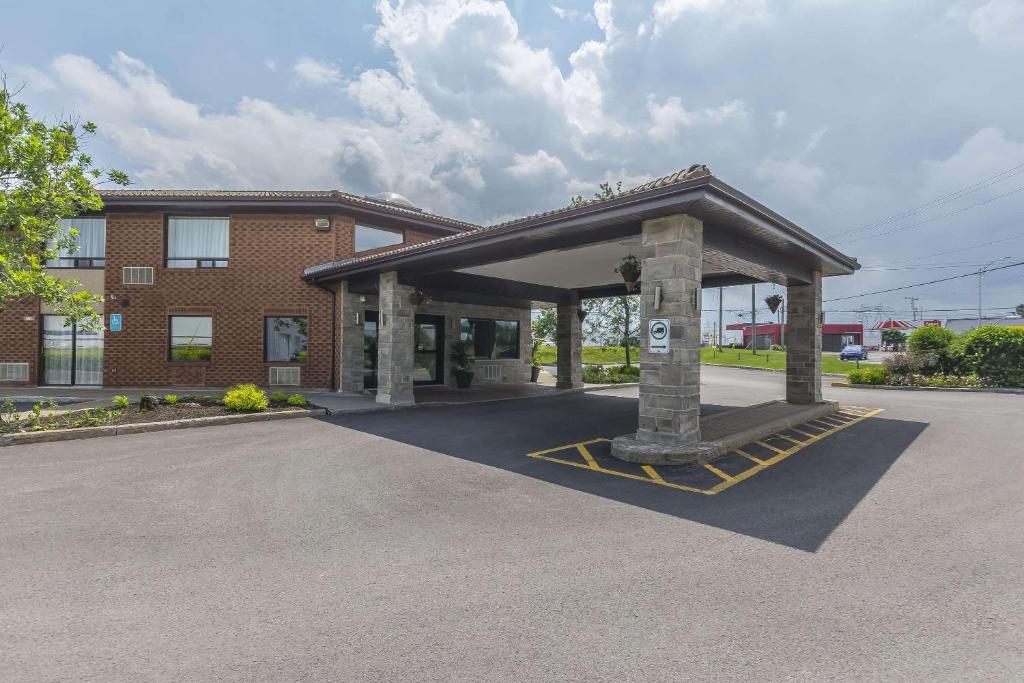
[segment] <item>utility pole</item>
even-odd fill
[[[719,289],[718,323],[718,348],[720,352],[723,345],[723,289],[721,286]]]
[[[909,300],[911,304],[912,310],[912,320],[915,321],[917,320],[917,316],[916,301],[919,300],[919,297],[904,297],[904,299]]]
[[[751,284],[751,343],[752,355],[756,355],[757,350],[756,345],[757,341],[756,332],[756,284]]]
[[[786,302],[784,301],[781,306],[780,313],[780,346],[785,347],[786,321]]]

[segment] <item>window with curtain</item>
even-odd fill
[[[61,232],[57,239],[49,244],[51,248],[58,248],[58,258],[45,261],[48,268],[103,268],[105,264],[105,217],[77,217],[60,220]],[[69,240],[63,247],[58,245]]]
[[[472,356],[478,359],[516,359],[520,357],[519,348],[519,321],[476,319],[461,319],[461,341],[469,345]]]
[[[404,233],[400,231],[391,230],[358,224],[355,227],[355,251],[358,252],[381,248],[400,244],[404,242]]]
[[[184,361],[203,362],[210,361],[212,354],[212,317],[206,316],[170,316],[170,345],[169,356],[171,361]]]
[[[306,317],[283,316],[265,317],[265,361],[270,362],[303,362],[307,359],[308,336],[308,323]]]
[[[169,217],[167,227],[167,252],[166,265],[170,268],[222,268],[228,266],[229,238],[229,218],[189,217]]]

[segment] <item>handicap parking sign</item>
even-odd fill
[[[119,313],[112,313],[109,317],[109,322],[108,327],[109,331],[114,332],[120,332],[122,328],[122,315]]]

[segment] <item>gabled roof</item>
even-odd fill
[[[99,192],[105,204],[116,207],[124,205],[178,204],[184,202],[192,202],[207,205],[230,205],[235,203],[247,205],[272,206],[286,206],[310,204],[326,207],[331,205],[391,216],[458,232],[479,230],[481,226],[468,222],[437,215],[395,204],[355,195],[335,190],[164,190],[108,189]]]

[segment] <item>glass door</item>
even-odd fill
[[[414,322],[414,343],[413,376],[414,384],[435,384],[443,381],[444,352],[444,320],[443,316],[416,315]]]
[[[103,331],[91,332],[77,329],[75,325],[65,326],[65,317],[56,315],[42,315],[41,344],[42,382],[48,385],[102,385]]]
[[[378,312],[367,310],[364,314],[364,388],[368,389],[377,388],[378,336]]]

